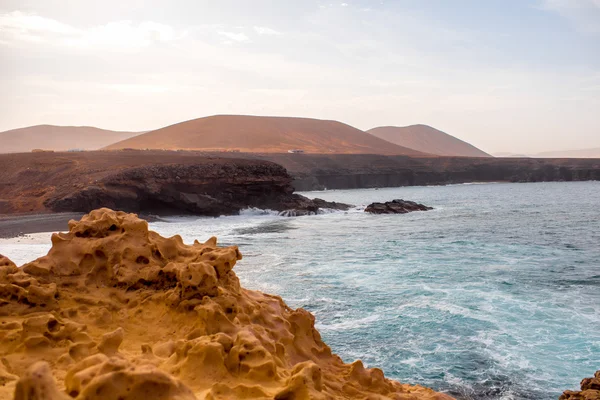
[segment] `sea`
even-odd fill
[[[244,257],[234,268],[244,287],[279,295],[293,308],[302,307],[316,315],[316,326],[325,342],[348,363],[361,358],[367,366],[381,368],[387,376],[405,383],[424,385],[462,399],[557,399],[564,389],[578,389],[580,380],[600,369],[600,182],[564,182],[556,183],[500,183],[305,192],[305,196],[353,204],[349,211],[326,211],[313,216],[283,217],[269,210],[249,209],[239,215],[215,218],[173,217],[149,225],[164,236],[179,234],[189,243],[217,235],[220,245],[238,245]],[[0,241],[0,252],[20,264],[45,254],[49,247],[48,233]],[[394,199],[413,200],[435,208],[431,211],[397,215],[373,215],[363,212],[366,204]]]

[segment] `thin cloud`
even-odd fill
[[[43,17],[36,15],[23,13],[19,11],[15,11],[0,15],[0,30],[4,31],[8,31],[16,34],[21,33],[30,32],[39,34],[44,32],[48,33],[70,35],[78,34],[82,31],[68,25],[52,19]]]
[[[268,27],[254,26],[254,31],[260,35],[281,35],[281,32],[280,32]]]
[[[218,34],[227,38],[230,40],[237,42],[246,42],[250,41],[250,39],[247,35],[243,33],[239,33],[224,31],[217,31]]]
[[[19,42],[28,42],[41,43],[62,46],[84,48],[105,48],[114,50],[147,47],[153,44],[172,41],[183,36],[167,25],[150,21],[145,21],[137,24],[129,20],[111,22],[86,29],[80,29],[53,19],[25,13],[19,11],[16,11],[0,15],[0,41],[6,44],[18,45]]]

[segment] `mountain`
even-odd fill
[[[426,153],[444,156],[488,157],[492,156],[468,143],[439,130],[426,125],[411,125],[413,126],[401,127],[388,126],[373,128],[367,132],[377,137],[398,145]]]
[[[495,157],[506,158],[527,158],[531,157],[530,155],[513,153],[509,152],[498,152],[491,154]]]
[[[214,151],[235,151],[261,153],[281,153],[296,149],[309,153],[375,154],[394,155],[425,156],[421,152],[387,142],[348,125],[335,121],[304,118],[227,115],[218,115],[188,121],[169,126],[118,142],[106,147],[108,149],[121,149],[125,148],[146,149],[188,149]]]
[[[106,130],[93,127],[87,127],[43,125],[21,128],[0,132],[0,153],[28,152],[34,149],[39,149],[61,151],[72,149],[95,150],[106,146],[112,143],[126,139],[141,133],[139,132],[123,132]]]
[[[557,151],[553,151],[538,153],[532,156],[534,157],[543,158],[600,158],[600,148],[592,148],[588,149],[573,150]]]

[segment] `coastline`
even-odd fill
[[[52,398],[145,398],[149,387],[157,393],[152,398],[213,399],[261,398],[288,399],[395,399],[452,400],[451,396],[417,385],[406,384],[385,377],[382,369],[366,367],[360,359],[347,364],[323,341],[315,326],[315,316],[303,308],[291,308],[278,296],[243,288],[233,268],[242,255],[237,246],[219,247],[215,236],[202,243],[185,244],[180,236],[164,237],[150,230],[147,223],[134,215],[103,208],[85,215],[55,241],[47,255],[19,268],[9,259],[0,256],[0,283],[20,294],[5,296],[0,308],[5,333],[0,351],[3,361],[0,368],[5,384],[0,387],[0,397],[22,399],[22,393],[47,394]],[[117,260],[115,267],[107,267]]]
[[[68,222],[72,219],[79,219],[86,213],[80,212],[65,212],[61,213],[42,213],[28,214],[0,215],[0,239],[5,239],[17,237],[23,235],[35,233],[63,231],[68,230]]]
[[[584,201],[580,193],[598,192],[599,184],[579,183],[568,185],[551,184],[402,188],[396,189],[397,196],[386,193],[391,189],[340,191],[332,191],[325,199],[363,204],[383,198],[405,197],[436,206],[436,212],[410,215],[397,220],[391,217],[373,218],[361,212],[342,213],[304,218],[279,218],[245,215],[239,217],[207,218],[182,217],[150,226],[166,238],[180,233],[185,243],[207,239],[212,233],[228,244],[239,244],[246,257],[238,276],[247,288],[280,295],[293,307],[304,307],[318,315],[318,326],[326,342],[342,355],[347,362],[366,355],[367,365],[382,366],[395,379],[447,391],[458,398],[494,399],[489,383],[502,386],[502,391],[517,398],[557,398],[565,388],[574,389],[581,377],[589,375],[598,366],[568,358],[577,348],[554,339],[556,353],[545,357],[564,360],[564,368],[572,371],[568,378],[558,377],[553,384],[539,376],[541,372],[553,374],[536,354],[522,354],[523,346],[533,343],[529,334],[521,335],[517,325],[506,326],[502,304],[517,304],[536,309],[538,303],[520,290],[519,282],[530,281],[538,266],[545,270],[544,261],[548,255],[561,255],[553,263],[560,267],[583,259],[593,260],[595,246],[590,245],[590,235],[568,237],[561,234],[570,232],[555,215],[561,215],[563,204],[572,204],[572,217],[578,220],[595,215],[593,200]],[[487,338],[499,338],[492,347],[471,329],[461,334],[469,345],[454,344],[437,355],[422,353],[422,349],[437,340],[438,329],[424,328],[433,312],[438,318],[467,319],[474,330],[480,322]],[[402,300],[387,315],[343,294],[355,291],[356,276],[366,294],[383,288],[388,283],[397,291],[397,284],[405,286],[412,305],[405,309]],[[378,352],[368,340],[353,340],[354,332],[361,332],[365,338],[377,337],[387,348],[395,346],[392,338],[388,344],[385,338],[392,335],[377,336],[383,324],[393,328],[398,315],[402,317],[408,344],[389,357],[386,351]],[[523,221],[525,226],[548,233],[532,243],[516,243],[501,229],[492,229],[499,236],[493,236],[491,226],[513,226],[513,221]],[[360,252],[330,231],[331,225],[343,228],[350,237],[360,237],[361,232],[381,232],[381,240],[364,239],[363,248],[372,248],[377,254]],[[545,279],[542,292],[533,295],[569,305],[569,309],[545,307],[546,312],[556,313],[553,320],[562,320],[560,313],[570,314],[574,310],[565,291],[552,291]],[[583,263],[574,271],[565,271],[563,278],[553,273],[553,278],[571,287],[596,274]],[[587,298],[587,317],[596,308],[593,279],[576,290]],[[443,273],[454,266],[463,269],[468,279],[457,279],[453,285]],[[473,358],[481,361],[475,372],[458,373],[454,368]],[[323,245],[315,237],[338,250],[335,260],[321,252]],[[471,254],[465,268],[459,255],[446,260],[437,250],[447,249],[444,254]],[[511,363],[497,365],[493,354],[514,355]],[[587,324],[572,322],[567,329],[584,334]],[[485,234],[491,234],[495,244],[480,243],[472,238]],[[453,380],[431,377],[438,371],[453,373]],[[364,267],[391,274],[377,277],[364,271]],[[462,282],[477,294],[463,298]],[[336,273],[321,276],[321,265],[327,265]],[[400,245],[402,249],[401,260],[388,250]],[[19,265],[27,261],[9,252],[8,256]],[[519,365],[526,361],[532,363],[529,371],[520,371]],[[551,193],[564,197],[549,196],[563,200],[549,204],[546,200]],[[458,360],[451,361],[443,354],[463,354]],[[378,315],[376,322],[363,323],[363,318]],[[505,243],[518,253],[508,253],[499,244]],[[552,329],[550,320],[539,325],[540,329]],[[589,333],[584,342],[594,341],[598,333]],[[516,341],[508,343],[503,340],[507,332]],[[492,316],[498,326],[484,325]],[[345,304],[345,311],[340,315],[336,305]],[[26,244],[31,240],[27,237],[13,239]],[[577,249],[562,246],[576,242]],[[344,275],[351,279],[339,286]],[[430,276],[443,276],[447,278],[430,280]],[[424,282],[427,288],[414,293]],[[449,324],[461,329],[462,324],[455,322]],[[509,235],[519,235],[519,230],[515,229]],[[464,238],[460,231],[472,232]],[[394,261],[384,258],[381,254],[388,254]],[[457,295],[447,296],[447,288]],[[345,324],[342,331],[337,327],[340,322]],[[507,377],[497,382],[498,374]],[[524,204],[537,204],[530,209]],[[413,268],[421,272],[414,275]]]

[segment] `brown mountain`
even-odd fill
[[[94,150],[99,149],[112,143],[126,139],[141,133],[139,132],[123,132],[106,130],[93,127],[89,127],[41,125],[22,128],[0,132],[0,153],[28,152],[34,149],[39,149],[61,151],[72,149]]]
[[[490,155],[468,143],[446,133],[426,125],[414,125],[405,127],[397,127],[391,126],[379,127],[366,131],[377,137],[398,145],[422,152],[443,156],[489,157]]]
[[[178,149],[222,151],[238,150],[242,152],[265,153],[280,153],[295,149],[302,150],[307,153],[375,154],[396,155],[425,156],[421,152],[387,142],[348,125],[335,121],[301,118],[228,115],[217,115],[183,122],[153,131],[110,145],[107,149],[133,148],[138,149]]]

